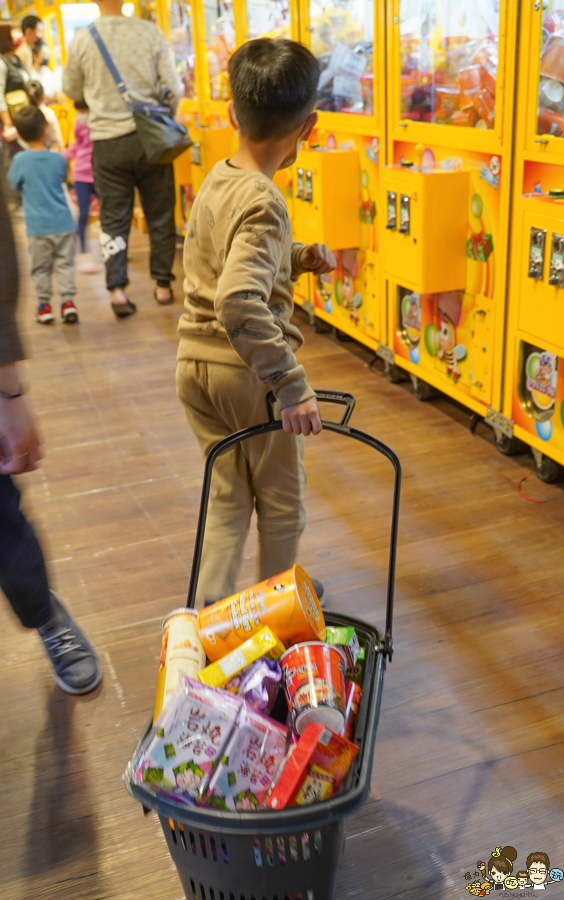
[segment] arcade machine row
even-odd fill
[[[382,339],[378,354],[385,360],[389,379],[396,382],[406,373],[411,378],[417,398],[426,400],[435,388],[456,399],[481,416],[488,417],[501,409],[510,195],[517,4],[514,0],[483,0],[477,4],[461,0],[388,0],[388,166],[382,169],[380,199],[380,241],[383,272],[387,288],[387,340]]]
[[[385,126],[384,51],[385,46],[384,5],[370,0],[299,0],[300,39],[320,61],[322,69],[317,107],[319,115],[318,127],[287,176],[286,193],[296,239],[305,243],[324,242],[336,253],[337,267],[333,273],[319,277],[303,276],[297,284],[295,298],[310,314],[376,350],[378,339],[383,335],[385,310],[379,251],[377,205]]]
[[[503,406],[497,429],[498,448],[507,453],[519,452],[519,441],[531,446],[539,476],[544,481],[555,481],[564,462],[564,0],[546,0],[522,4],[512,231],[512,242]]]

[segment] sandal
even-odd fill
[[[154,293],[154,298],[159,306],[163,306],[170,305],[174,303],[174,295],[172,290],[169,286],[170,294],[168,299],[164,300],[160,300],[157,296],[157,288],[155,288]]]
[[[112,302],[111,306],[114,313],[117,318],[123,318],[128,317],[132,315],[136,312],[137,308],[135,304],[128,299],[125,304],[119,304]]]

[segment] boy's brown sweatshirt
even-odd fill
[[[295,352],[303,343],[302,333],[289,321],[293,311],[293,281],[305,271],[298,262],[304,244],[292,243],[292,232],[285,198],[271,180],[257,172],[233,167],[225,160],[218,163],[206,178],[197,196],[190,215],[184,250],[184,273],[185,310],[180,319],[178,329],[180,340],[177,358],[249,366],[264,384],[272,388],[282,409],[312,397],[314,393],[307,383],[303,367],[297,363]]]

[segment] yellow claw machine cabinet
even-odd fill
[[[325,242],[336,254],[337,267],[334,273],[318,277],[304,276],[297,284],[296,300],[317,317],[374,349],[382,334],[380,268],[376,202],[384,142],[385,108],[384,79],[384,4],[365,0],[299,0],[300,40],[310,48],[321,64],[317,108],[319,115],[318,126],[307,146],[301,151],[291,172],[291,210],[295,237],[305,243]]]
[[[517,1],[510,0],[388,0],[388,165],[382,170],[380,200],[380,238],[383,272],[387,287],[387,342],[379,347],[392,383],[407,374],[411,378],[417,398],[426,401],[436,388],[459,401],[475,413],[487,418],[500,410],[512,153],[512,140]]]
[[[528,0],[522,4],[512,227],[511,263],[502,426],[505,430],[504,447],[507,453],[519,451],[519,440],[531,447],[539,478],[544,481],[556,480],[564,463],[564,0]]]

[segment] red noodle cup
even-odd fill
[[[282,670],[284,684],[288,705],[294,717],[296,733],[300,734],[308,723],[321,723],[338,734],[343,728],[345,721],[345,683],[346,657],[344,652],[340,647],[319,642],[310,642],[293,645],[279,660]]]

